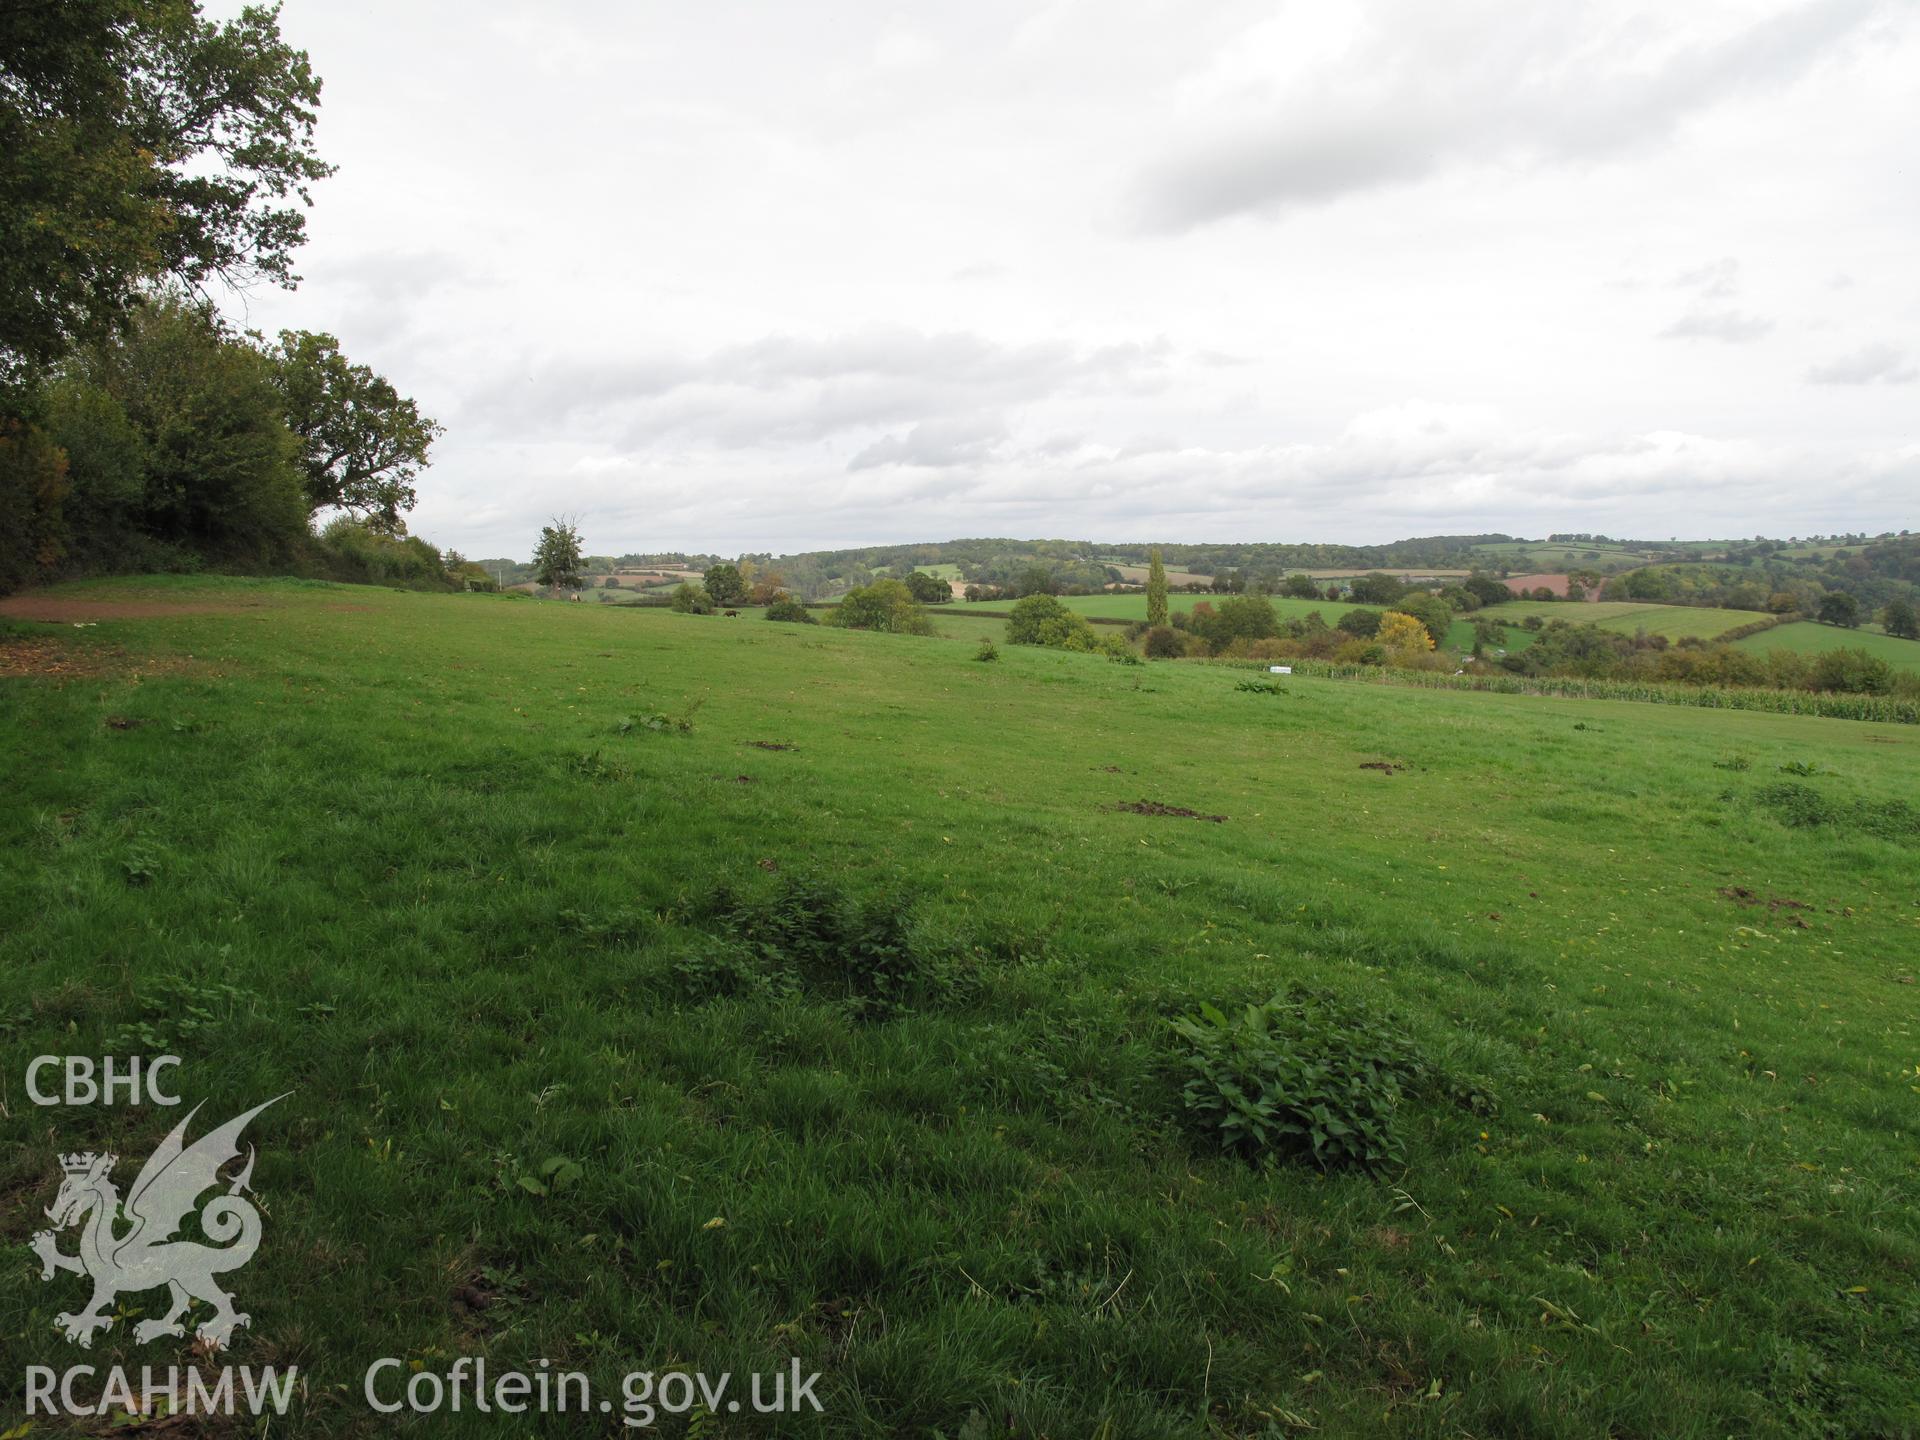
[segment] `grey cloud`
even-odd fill
[[[888,435],[857,453],[848,463],[848,470],[855,471],[890,466],[911,466],[937,468],[976,464],[988,458],[1008,434],[999,417],[958,417],[923,421],[901,435]]]
[[[476,391],[464,419],[498,433],[565,433],[614,437],[635,448],[675,435],[694,435],[730,448],[820,440],[848,430],[968,415],[1060,395],[1157,385],[1174,351],[1167,339],[1082,348],[1060,340],[1007,345],[971,332],[925,332],[901,327],[825,336],[774,335],[695,358],[670,355],[609,361],[523,362]]]
[[[1739,262],[1730,256],[1721,259],[1681,273],[1673,281],[1674,287],[1693,291],[1700,299],[1729,299],[1739,292]]]
[[[1707,339],[1733,344],[1747,344],[1762,338],[1772,330],[1773,322],[1767,318],[1727,309],[1716,310],[1695,309],[1680,317],[1658,334],[1661,339]]]
[[[1215,133],[1173,148],[1139,173],[1127,206],[1138,229],[1171,234],[1238,215],[1275,216],[1354,193],[1419,181],[1460,163],[1536,165],[1602,160],[1665,138],[1687,117],[1737,95],[1792,82],[1882,7],[1876,0],[1814,0],[1751,26],[1717,44],[1693,46],[1648,64],[1645,34],[1631,27],[1581,33],[1576,10],[1551,7],[1518,16],[1510,6],[1484,4],[1467,24],[1453,8],[1414,12],[1382,7],[1369,34],[1313,85],[1297,87],[1275,106],[1233,133]]]
[[[1856,350],[1826,363],[1812,366],[1807,373],[1808,380],[1815,384],[1838,385],[1905,384],[1920,378],[1920,372],[1903,351],[1885,343],[1868,343]]]

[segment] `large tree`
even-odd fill
[[[338,507],[390,533],[402,529],[401,514],[415,505],[414,477],[428,464],[428,451],[443,429],[369,366],[350,363],[331,334],[282,330],[275,358],[289,426],[301,442],[301,464],[309,512]]]
[[[294,284],[290,257],[304,237],[307,185],[331,172],[311,147],[320,87],[304,53],[287,46],[279,34],[277,6],[252,6],[224,24],[205,20],[195,0],[5,0],[0,5],[0,406],[18,405],[23,382],[84,340],[99,338],[125,323],[138,297],[155,281]]]
[[[575,589],[581,585],[582,549],[578,528],[572,521],[555,518],[552,524],[542,528],[533,556],[534,577],[539,584],[553,588]]]
[[[1857,599],[1851,594],[1839,591],[1833,591],[1821,596],[1817,618],[1822,622],[1848,628],[1857,628],[1860,622],[1860,608]]]
[[[737,566],[727,563],[716,563],[704,572],[703,581],[705,590],[715,604],[722,607],[734,606],[742,602],[748,594],[748,584]]]
[[[1166,574],[1159,549],[1155,548],[1150,555],[1146,595],[1146,616],[1149,627],[1161,627],[1168,625],[1168,588]]]

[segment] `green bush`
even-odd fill
[[[1168,626],[1157,626],[1146,630],[1144,637],[1144,648],[1147,659],[1170,659],[1182,657],[1186,652],[1185,639],[1179,632]]]
[[[452,588],[456,583],[447,572],[439,551],[419,537],[391,535],[358,521],[343,517],[331,521],[319,538],[316,549],[331,578],[351,582],[438,589]]]
[[[780,599],[767,606],[764,617],[770,621],[805,624],[819,624],[818,620],[804,604],[791,599]]]
[[[1845,647],[1820,653],[1815,659],[1810,680],[1812,689],[1861,694],[1885,694],[1892,686],[1892,668],[1887,661],[1863,649]]]
[[[850,590],[830,613],[829,623],[844,628],[870,630],[896,634],[929,635],[933,634],[933,625],[904,582],[884,578],[866,586]]]
[[[1190,1119],[1228,1151],[1257,1160],[1286,1157],[1308,1158],[1323,1167],[1347,1164],[1371,1167],[1402,1161],[1405,1153],[1396,1118],[1405,1092],[1425,1076],[1425,1067],[1400,1026],[1359,1002],[1296,985],[1263,1005],[1248,1004],[1234,1017],[1209,1004],[1169,1023],[1178,1043],[1178,1063],[1187,1075],[1182,1097]]]
[[[1013,644],[1092,650],[1096,644],[1090,624],[1051,594],[1039,593],[1024,597],[1013,606],[1007,626],[1007,639]]]
[[[703,585],[697,586],[682,581],[671,593],[670,606],[676,613],[707,615],[714,613],[714,603]]]
[[[979,662],[994,662],[1000,657],[997,648],[991,640],[983,640],[973,658]]]

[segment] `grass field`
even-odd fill
[[[819,1370],[823,1414],[782,1426],[722,1412],[666,1433],[966,1436],[1905,1436],[1920,1430],[1919,834],[1889,798],[1920,795],[1920,744],[1908,726],[1306,681],[1248,693],[1225,666],[1131,665],[1013,646],[981,664],[957,606],[929,640],[660,612],[331,586],[186,579],[106,583],[59,593],[150,607],[88,628],[1,622],[0,1005],[9,1117],[0,1154],[0,1330],[11,1362],[67,1366],[77,1354],[51,1327],[86,1294],[75,1276],[44,1285],[24,1248],[60,1178],[55,1152],[113,1147],[131,1172],[181,1112],[27,1107],[18,1092],[24,1056],[178,1053],[178,1088],[214,1122],[289,1090],[253,1127],[265,1238],[233,1286],[250,1317],[234,1361],[300,1365],[308,1389],[277,1435],[620,1433],[616,1418],[439,1416],[407,1429],[369,1413],[358,1392],[369,1361],[582,1369],[610,1396],[630,1369]],[[1186,1119],[1168,1017],[1262,997],[1297,979],[1371,1006],[1426,1057],[1430,1078],[1402,1107],[1406,1162],[1377,1173],[1230,1158]],[[905,953],[942,957],[892,1009],[848,999],[858,968],[775,985],[720,936],[723,913],[749,914],[793,877],[915,904]],[[131,1313],[83,1356],[89,1365],[186,1363],[185,1342],[131,1343]],[[1225,818],[1217,823],[1116,810],[1139,799]]]
[[[956,563],[941,563],[937,564],[924,564],[914,567],[917,571],[931,575],[939,579],[950,581],[961,578],[961,567]]]
[[[1920,672],[1920,642],[1890,636],[1877,629],[1849,629],[1806,621],[1776,627],[1734,642],[1736,648],[1761,652],[1779,648],[1802,654],[1816,654],[1836,648],[1862,649],[1882,658],[1895,667]]]

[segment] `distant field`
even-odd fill
[[[1764,617],[1753,612],[1626,602],[1594,602],[1575,605],[1564,602],[1516,601],[1490,608],[1486,615],[1514,628],[1530,615],[1586,623],[1629,634],[1641,628],[1676,640],[1688,636],[1711,638]],[[1090,618],[1145,619],[1145,595],[1062,596],[1062,604]],[[1380,606],[1356,606],[1350,602],[1270,597],[1280,619],[1302,618],[1316,609],[1330,625],[1351,608],[1386,609]],[[1170,610],[1189,611],[1199,602],[1216,602],[1222,597],[1176,593],[1169,596]],[[1005,612],[1011,602],[983,602],[978,608]]]
[[[1850,630],[1809,621],[1780,626],[1733,642],[1736,648],[1762,653],[1776,648],[1802,654],[1816,654],[1839,648],[1853,648],[1865,650],[1902,669],[1920,672],[1920,642],[1889,636],[1878,630]]]
[[[1213,579],[1210,575],[1167,570],[1167,580],[1170,585],[1199,584],[1210,584]],[[1115,566],[1123,578],[1134,583],[1144,584],[1148,578],[1150,568],[1146,566],[1121,564]]]
[[[961,578],[961,567],[955,563],[943,563],[939,564],[923,564],[915,567],[916,571],[930,575],[943,580],[952,581]]]
[[[1536,613],[1548,620],[1559,619],[1600,625],[1604,629],[1629,634],[1641,629],[1675,640],[1690,637],[1713,639],[1737,627],[1765,618],[1759,612],[1627,602],[1598,602],[1575,604],[1560,602],[1518,601],[1495,607],[1501,618],[1511,622]]]

